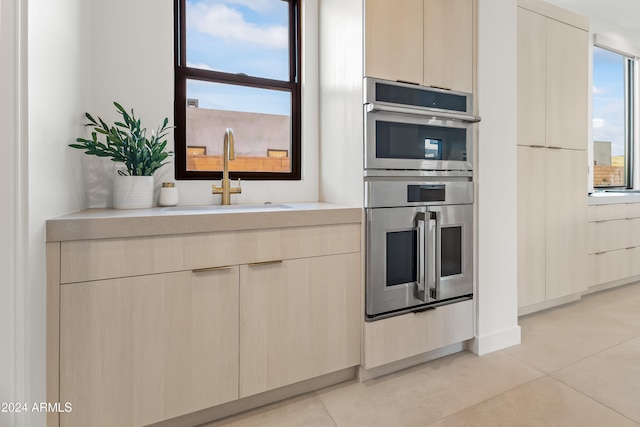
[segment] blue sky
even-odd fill
[[[624,117],[625,113],[624,100],[624,56],[594,46],[593,53],[594,64],[593,71],[593,140],[600,141],[612,141],[612,156],[624,155]]]
[[[187,23],[187,62],[189,66],[233,73],[243,73],[253,76],[284,80],[288,80],[288,41],[287,36],[288,14],[288,3],[281,0],[188,0],[186,17]],[[187,97],[199,99],[199,108],[206,108],[290,115],[290,93],[189,81],[187,87]]]

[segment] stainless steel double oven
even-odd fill
[[[371,321],[412,311],[418,311],[473,298],[473,269],[472,258],[473,236],[473,157],[474,124],[480,119],[471,114],[472,104],[471,94],[448,91],[366,77],[364,81],[365,160],[366,264],[366,319]]]

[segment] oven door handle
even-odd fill
[[[392,106],[374,103],[367,103],[365,107],[366,112],[386,112],[406,114],[416,115],[424,117],[432,117],[438,119],[446,119],[472,123],[481,122],[481,117],[472,114],[458,113],[436,110],[431,110],[424,108],[411,108]]]
[[[417,265],[418,269],[418,279],[414,290],[414,294],[416,298],[427,304],[429,297],[428,285],[425,282],[425,263],[426,253],[425,232],[426,216],[424,212],[418,212],[416,216],[417,226],[418,231],[417,236],[418,242],[418,249],[417,253],[418,259]]]
[[[435,220],[435,241],[434,245],[435,249],[435,266],[434,270],[435,274],[434,287],[433,293],[429,296],[435,300],[440,299],[441,275],[442,259],[442,245],[441,236],[442,232],[441,223],[441,211],[429,211],[431,218]]]

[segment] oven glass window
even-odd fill
[[[418,256],[417,233],[417,229],[404,231],[394,232],[387,232],[386,237],[386,285],[391,286],[415,282],[417,281],[417,260]]]
[[[376,121],[376,158],[457,161],[467,161],[466,144],[467,136],[466,129],[402,123],[393,122]]]
[[[462,274],[462,226],[456,226],[454,227],[442,227],[441,232],[441,276],[443,277]]]

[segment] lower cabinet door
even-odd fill
[[[581,150],[546,149],[547,156],[546,183],[546,234],[546,299],[550,300],[579,293],[587,289],[587,186],[586,182],[587,164],[587,153]]]
[[[241,266],[240,275],[240,397],[245,397],[360,364],[360,327],[363,315],[360,303],[360,253],[346,254],[298,259],[246,265]]]
[[[238,398],[238,266],[229,269],[205,272],[179,272],[63,285],[61,289],[60,312],[60,400],[72,403],[72,411],[60,415],[60,426],[142,426],[230,401]]]

